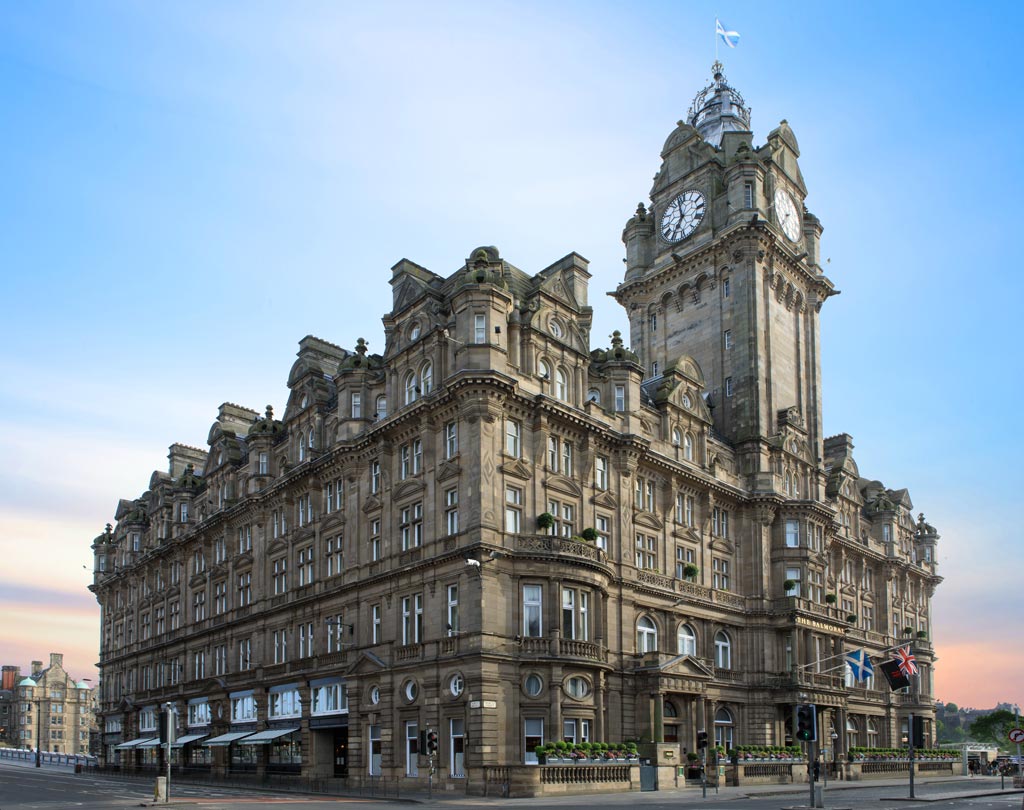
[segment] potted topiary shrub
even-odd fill
[[[786,579],[783,583],[783,587],[787,594],[795,590],[798,584],[796,580],[790,579]]]
[[[587,527],[581,532],[581,536],[583,540],[590,542],[595,542],[598,538],[598,534],[595,528],[591,527]]]
[[[537,519],[537,524],[539,528],[546,531],[547,530],[554,526],[555,520],[554,515],[548,512],[542,512]]]
[[[927,632],[923,630],[919,630],[916,635],[918,639],[922,639],[922,640],[927,638]]]
[[[825,596],[825,602],[829,604],[835,604],[837,600],[836,594],[830,593]]]
[[[534,750],[539,764],[543,765],[547,763],[547,759],[548,751],[547,747],[543,745],[537,745]]]
[[[858,618],[856,614],[848,614],[846,618],[846,621],[851,624],[855,624]]]
[[[904,637],[911,637],[913,634],[913,628],[908,626],[904,627],[902,633]]]
[[[699,568],[695,565],[691,563],[684,564],[683,571],[684,577],[688,580],[694,580],[699,573]]]

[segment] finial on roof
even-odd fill
[[[365,355],[367,351],[368,343],[361,337],[357,339],[356,352],[361,355]]]
[[[610,337],[611,341],[613,347],[618,348],[622,347],[623,341],[621,337],[621,333],[619,330],[615,330]]]

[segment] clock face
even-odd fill
[[[662,215],[660,229],[661,236],[668,242],[679,242],[686,238],[694,232],[703,218],[705,211],[705,196],[700,192],[692,189],[683,192],[671,201],[666,207]]]
[[[774,200],[776,217],[779,225],[786,237],[793,242],[799,241],[801,228],[800,219],[795,202],[789,193],[780,188],[775,191]]]

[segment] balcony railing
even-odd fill
[[[587,560],[597,562],[602,562],[604,558],[604,552],[593,544],[586,541],[547,535],[516,535],[515,540],[515,551],[519,552],[536,553],[562,558]]]

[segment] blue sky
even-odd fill
[[[385,3],[97,2],[0,2],[0,264],[6,289],[0,358],[0,545],[19,562],[0,575],[9,613],[23,610],[25,638],[11,641],[13,664],[62,650],[83,667],[95,659],[96,619],[79,605],[91,540],[112,517],[117,498],[138,496],[174,441],[202,445],[220,402],[282,406],[297,341],[308,332],[351,348],[359,336],[381,351],[391,265],[405,256],[443,275],[453,272],[476,245],[494,244],[520,268],[534,273],[574,249],[591,260],[596,346],[627,321],[606,293],[621,279],[621,227],[649,189],[663,141],[709,78],[716,15],[743,35],[738,49],[719,49],[729,79],[751,104],[757,143],[784,117],[799,138],[810,210],[822,219],[829,275],[842,292],[822,310],[825,430],[853,434],[861,474],[910,491],[915,504],[942,533],[941,586],[935,601],[938,695],[967,706],[1024,698],[1013,672],[1023,658],[1003,644],[1024,604],[1018,584],[1023,548],[1012,510],[1021,497],[1020,362],[1012,348],[1023,285],[1013,240],[1024,170],[1020,147],[1022,96],[1016,47],[1023,29],[1019,4],[907,3]],[[52,591],[53,615],[16,607],[14,584]],[[979,654],[994,664],[992,684],[970,683],[969,668]]]

